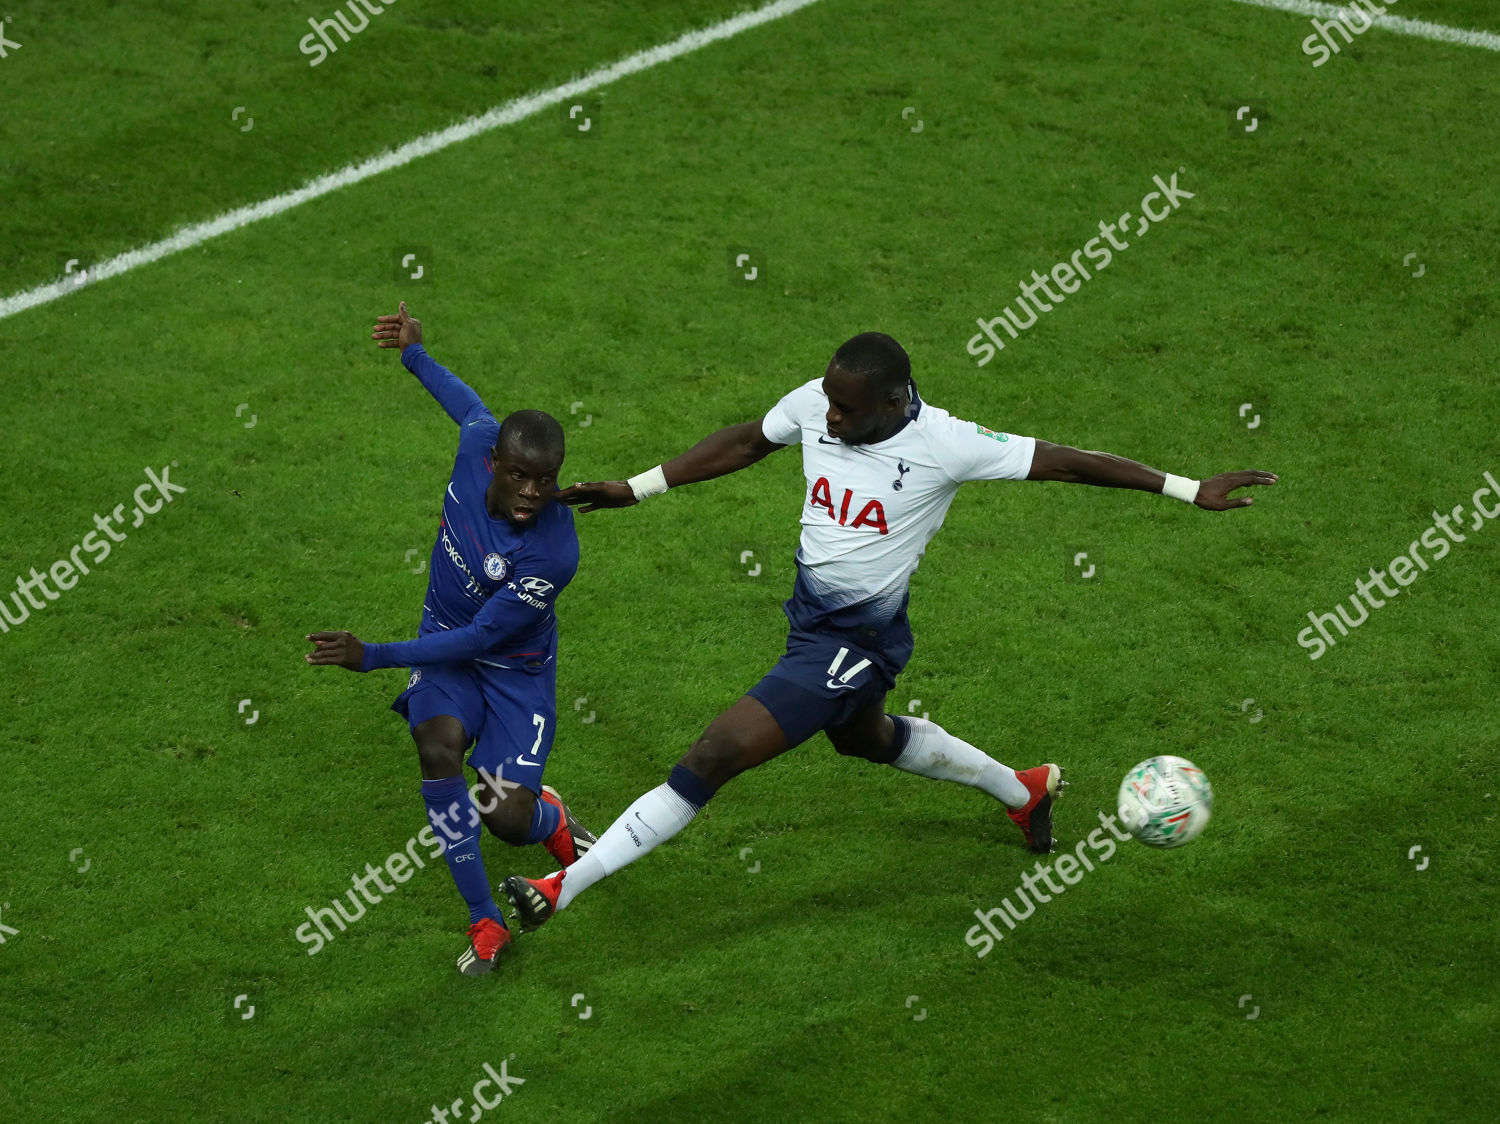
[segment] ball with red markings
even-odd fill
[[[1159,848],[1174,848],[1192,841],[1202,832],[1210,819],[1213,801],[1212,789],[1204,773],[1190,761],[1179,756],[1161,755],[1143,761],[1128,772],[1121,784],[1118,796],[1118,813],[1122,824],[1140,843]]]

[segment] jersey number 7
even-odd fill
[[[541,760],[535,758],[544,734],[546,720],[544,716],[539,714],[533,714],[532,720],[536,730],[536,739],[528,752],[532,755],[534,759],[528,761],[524,753],[517,758],[516,765],[535,766],[541,766]]]

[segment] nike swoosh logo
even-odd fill
[[[834,445],[843,444],[840,441],[826,438],[821,435],[818,438],[818,442],[822,444],[830,444]]]
[[[453,498],[456,505],[461,505],[454,492],[453,494],[451,480],[447,490],[451,498]]]
[[[831,689],[854,689],[854,684],[850,683],[834,682],[831,678],[827,680],[827,686]]]

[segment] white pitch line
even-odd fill
[[[1361,27],[1368,18],[1376,26],[1392,32],[1431,40],[1500,51],[1500,35],[1491,32],[1464,30],[1424,21],[1394,16],[1388,12],[1373,15],[1363,3],[1356,8]],[[1350,6],[1301,0],[1234,0],[1239,3],[1290,12],[1302,15],[1336,19],[1348,11]],[[1383,0],[1388,5],[1398,0]],[[1376,5],[1382,0],[1370,0]]]
[[[764,7],[746,12],[627,57],[566,84],[521,97],[449,127],[419,137],[398,148],[316,178],[291,191],[182,228],[167,238],[87,267],[89,286],[284,211],[502,126],[516,123],[549,107],[587,93],[624,77],[679,57],[810,6],[819,0],[779,0]],[[0,320],[60,298],[84,287],[71,277],[8,296],[0,301]]]

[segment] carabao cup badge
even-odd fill
[[[496,582],[503,580],[508,571],[508,561],[498,553],[489,553],[484,559],[483,568],[487,577]]]

